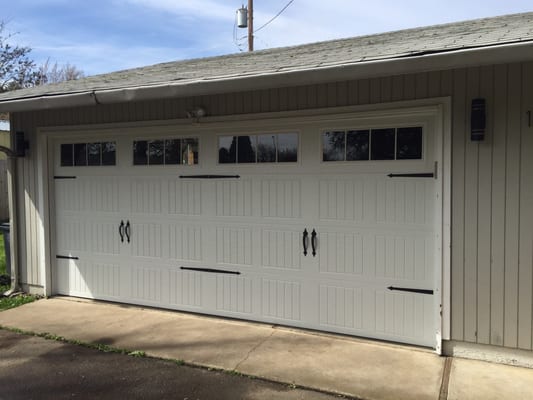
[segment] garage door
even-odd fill
[[[435,269],[438,258],[438,219],[437,186],[440,178],[435,176],[435,145],[433,120],[427,116],[358,118],[352,117],[316,120],[291,120],[259,123],[117,129],[55,137],[52,143],[55,155],[54,188],[56,267],[54,277],[56,293],[226,316],[435,347],[436,341]]]

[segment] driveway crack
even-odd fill
[[[251,348],[243,359],[237,363],[233,370],[237,371],[240,365],[246,361],[255,350],[256,350],[268,340],[275,334],[275,330],[272,330],[272,331],[269,335],[264,338],[257,344]]]

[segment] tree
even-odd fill
[[[69,63],[64,65],[60,65],[56,62],[52,64],[48,58],[47,61],[39,67],[39,73],[38,84],[40,85],[56,83],[83,78],[85,76],[83,71],[80,70],[75,66]]]
[[[68,63],[64,65],[60,65],[56,62],[52,64],[49,59],[38,68],[36,64],[29,56],[32,50],[30,47],[24,47],[16,45],[11,45],[10,40],[14,34],[5,34],[6,23],[0,20],[0,93],[8,91],[40,85],[60,82],[77,79],[84,77],[84,73],[75,66]],[[8,120],[9,118],[6,113],[0,113],[0,120]]]
[[[34,61],[28,56],[31,51],[29,47],[14,46],[9,43],[9,39],[13,36],[10,34],[4,35],[5,27],[5,23],[0,21],[0,93],[11,90],[34,86],[39,81],[39,72]]]

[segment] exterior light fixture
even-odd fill
[[[484,98],[477,98],[472,100],[471,111],[471,141],[483,141],[485,136],[486,120],[486,102]]]

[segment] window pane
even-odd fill
[[[88,146],[88,165],[93,166],[100,166],[101,164],[101,144],[99,143],[89,143]]]
[[[262,162],[276,162],[276,135],[259,135],[257,138],[258,142],[257,147],[257,161],[261,163]]]
[[[226,163],[236,163],[236,136],[223,136],[219,138],[219,163],[223,164]]]
[[[108,166],[109,165],[116,165],[116,143],[114,142],[106,142],[102,143],[102,165]]]
[[[164,162],[164,141],[162,140],[157,140],[153,141],[149,141],[149,147],[148,151],[149,155],[149,164],[152,165],[162,165]]]
[[[256,140],[255,136],[238,136],[237,147],[237,153],[238,151],[237,160],[238,163],[256,163]]]
[[[61,166],[73,166],[73,145],[71,144],[61,144],[60,150],[61,156]]]
[[[87,145],[84,143],[76,143],[78,144],[74,144],[74,165],[77,166],[86,166],[87,164]]]
[[[176,139],[174,140],[166,140],[165,143],[165,164],[169,165],[170,164],[180,164],[180,140]]]
[[[422,159],[422,127],[409,127],[407,128],[397,128],[397,142],[396,159]]]
[[[323,157],[323,161],[344,161],[345,157],[345,131],[333,131],[331,132],[326,132],[322,134]]]
[[[191,165],[198,164],[198,139],[192,138],[188,138],[186,139],[182,139],[181,142],[182,164]]]
[[[346,160],[352,161],[357,160],[369,160],[369,130],[357,130],[355,131],[348,131],[347,136],[346,143]]]
[[[148,162],[148,157],[147,153],[148,147],[148,142],[146,141],[134,141],[133,146],[133,161],[134,165],[146,165]]]
[[[297,162],[298,150],[298,134],[294,133],[287,134],[278,134],[277,136],[278,152],[277,156],[278,162]]]
[[[371,160],[394,160],[395,152],[395,128],[389,128],[387,129],[373,129],[371,139]]]

